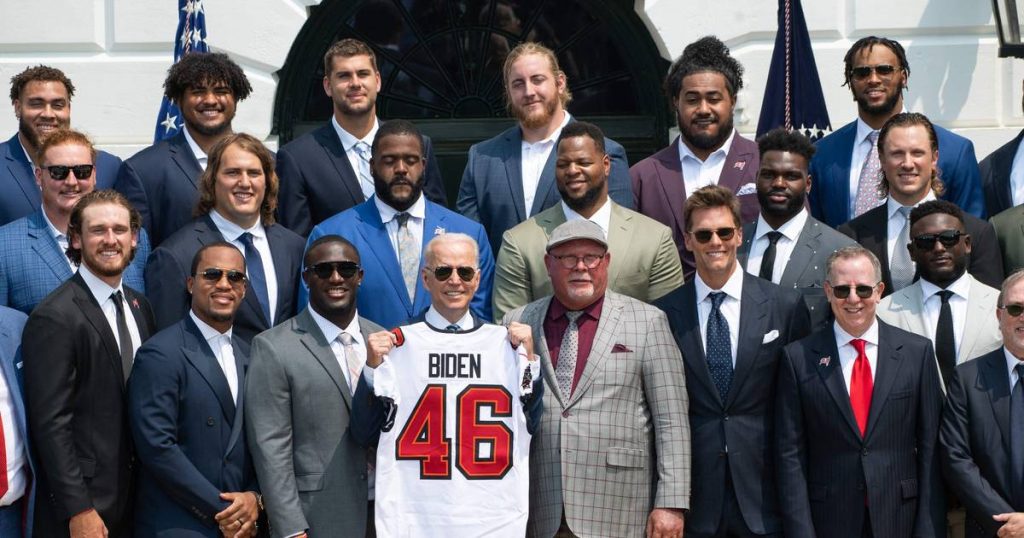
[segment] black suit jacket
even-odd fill
[[[890,538],[946,536],[944,490],[939,469],[937,446],[942,397],[936,363],[930,340],[879,322],[879,345],[866,435],[862,438],[851,407],[832,325],[785,347],[779,369],[776,412],[779,503],[782,510],[786,537],[860,538],[867,511],[874,536]]]
[[[276,163],[276,171],[280,180],[278,211],[281,224],[304,237],[308,236],[313,227],[330,217],[365,201],[357,174],[353,169],[332,123],[327,124],[288,143],[279,150]],[[447,197],[439,166],[433,152],[431,138],[423,136],[423,152],[427,159],[424,174],[423,193],[429,200],[447,207]]]
[[[157,328],[161,330],[178,322],[187,314],[191,307],[191,298],[186,287],[186,279],[190,272],[193,257],[204,244],[225,240],[208,214],[197,218],[169,238],[151,254],[146,264],[145,275],[149,279],[146,284],[146,294],[155,309]],[[280,324],[297,313],[297,298],[305,241],[295,233],[279,225],[272,225],[265,228],[272,256],[278,287],[275,321]],[[233,326],[234,334],[248,345],[256,335],[270,328],[270,324],[264,315],[255,293],[249,288],[236,314]]]
[[[717,533],[726,493],[726,471],[731,477],[739,506],[747,527],[757,534],[776,533],[782,531],[776,495],[773,449],[774,427],[774,386],[779,356],[784,345],[806,335],[810,324],[808,312],[798,292],[781,288],[767,281],[744,273],[736,364],[730,392],[723,403],[710,376],[697,311],[695,278],[653,304],[665,311],[684,360],[688,390],[692,459],[692,489],[691,504],[686,523],[687,531],[710,536]]]
[[[44,299],[30,315],[23,334],[24,382],[29,429],[39,471],[35,526],[36,536],[68,536],[68,519],[93,507],[97,510],[112,536],[129,536],[131,527],[134,466],[126,411],[124,378],[117,340],[102,311],[80,274],[75,274]],[[149,304],[140,293],[124,287],[127,302],[144,342],[154,331],[154,318]]]
[[[1010,182],[1010,175],[1015,155],[1020,144],[1024,139],[1024,129],[1016,137],[996,150],[979,163],[983,191],[985,196],[986,209],[989,216],[993,216],[1013,206]]]
[[[958,366],[947,396],[940,433],[943,469],[948,483],[967,510],[966,537],[993,537],[1002,524],[991,519],[994,514],[1024,511],[1024,506],[1012,506],[1009,470],[1010,416],[1010,399],[1011,391],[1003,347]]]
[[[971,237],[972,250],[967,270],[974,278],[991,287],[999,289],[1003,280],[1002,258],[997,237],[991,224],[964,211],[964,228]],[[887,207],[883,204],[840,226],[838,231],[852,238],[877,256],[881,264],[883,281],[885,285],[883,296],[887,296],[894,292],[891,276],[887,244]],[[914,282],[919,277],[915,273]]]

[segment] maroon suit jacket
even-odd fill
[[[631,167],[630,172],[634,196],[635,210],[666,225],[671,229],[683,266],[685,279],[689,280],[695,270],[692,253],[685,249],[683,236],[685,229],[683,205],[688,195],[685,191],[678,148],[678,136],[670,145]],[[737,133],[727,154],[726,160],[718,184],[737,193],[743,188],[744,194],[740,196],[742,224],[755,221],[759,213],[759,204],[754,186],[759,166],[759,151],[755,142],[741,136]]]

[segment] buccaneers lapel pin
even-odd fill
[[[445,227],[437,226],[434,231],[434,235],[442,235],[446,233]]]
[[[819,366],[821,366],[828,367],[831,361],[831,357],[829,356],[825,356],[827,357],[822,357],[819,361]]]
[[[133,298],[132,300],[132,304],[133,308],[137,309],[141,307],[140,306],[137,298]]]
[[[745,168],[746,161],[738,161],[734,163],[734,169],[738,169],[742,172]]]

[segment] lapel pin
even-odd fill
[[[133,308],[137,309],[141,307],[140,306],[137,298],[133,298],[131,303],[133,307]]]
[[[439,226],[435,228],[434,233],[435,236],[445,234],[446,232],[445,228]]]
[[[827,357],[822,357],[819,361],[819,366],[823,366],[828,367],[831,361],[831,357],[829,356],[825,356]]]
[[[735,161],[733,168],[735,169],[744,170],[745,168],[746,161],[737,161],[736,163]]]

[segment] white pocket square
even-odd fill
[[[762,345],[769,343],[775,340],[779,337],[779,331],[774,329],[769,332],[765,334],[762,341]]]
[[[741,196],[753,194],[756,194],[756,187],[755,183],[746,183],[736,192],[736,196]]]

